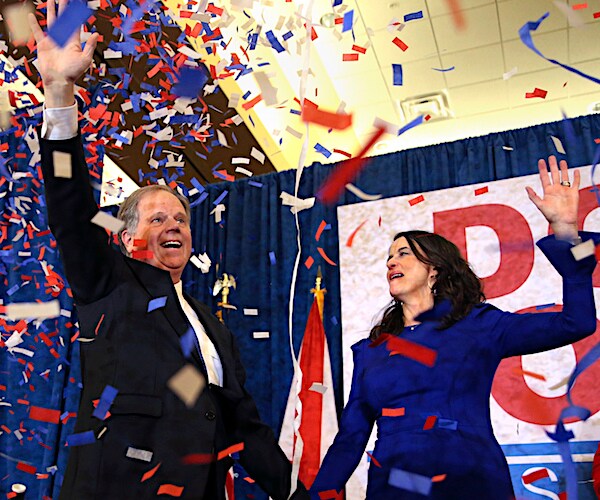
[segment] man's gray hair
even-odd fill
[[[139,220],[138,205],[143,197],[151,193],[158,191],[165,191],[175,196],[181,203],[185,210],[188,221],[190,221],[190,206],[189,201],[185,196],[165,185],[156,184],[139,188],[129,195],[120,206],[117,216],[118,219],[122,220],[125,224],[118,234],[120,250],[126,255],[130,256],[122,240],[122,233],[126,230],[131,234],[135,234]]]

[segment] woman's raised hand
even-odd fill
[[[538,162],[538,166],[543,193],[543,197],[538,196],[532,188],[527,185],[526,190],[530,200],[534,203],[551,225],[553,232],[558,239],[573,241],[578,235],[578,217],[579,195],[580,175],[578,171],[574,172],[572,184],[570,181],[567,162],[562,159],[558,165],[555,156],[550,156],[547,163],[542,158]]]

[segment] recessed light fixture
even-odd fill
[[[320,19],[320,23],[322,27],[329,28],[333,28],[335,25],[335,14],[332,12],[323,15]]]

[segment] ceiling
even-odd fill
[[[176,179],[189,187],[193,177],[201,184],[231,180],[309,164],[341,161],[358,152],[375,131],[374,122],[383,120],[395,131],[413,118],[407,103],[417,103],[416,111],[432,115],[432,119],[400,136],[385,134],[369,154],[379,154],[562,119],[562,111],[569,117],[591,113],[591,105],[600,100],[600,86],[548,62],[525,46],[518,37],[519,28],[549,11],[550,15],[531,36],[542,54],[600,78],[600,0],[559,2],[544,0],[348,0],[312,0],[190,0],[187,4],[172,0],[164,0],[129,39],[123,38],[122,26],[137,4],[131,2],[98,0],[93,26],[105,36],[95,53],[96,66],[86,78],[103,85],[108,114],[103,118],[117,136],[132,136],[130,146],[113,137],[106,139],[107,153],[137,184],[156,180],[165,164]],[[342,131],[302,122],[300,99],[308,99],[325,111],[351,113],[353,125]],[[181,68],[199,65],[210,78],[200,91],[199,99],[185,101],[172,94]],[[39,86],[35,71],[24,61],[33,62],[32,46],[12,47],[9,43],[3,54]],[[202,115],[201,123],[174,124],[172,118],[149,115],[166,106],[172,115]],[[133,97],[151,89],[157,97],[136,114],[128,105]],[[114,57],[112,43],[134,40],[134,53]],[[392,65],[402,65],[402,85],[394,85]],[[447,102],[446,117],[437,117],[436,98]],[[156,138],[157,130],[173,128],[173,140]],[[547,92],[545,98],[526,98],[536,87]],[[187,54],[176,66],[171,62],[177,53]],[[307,38],[306,22],[312,23],[311,38]],[[112,170],[108,178],[125,177]]]
[[[591,103],[600,100],[600,86],[546,61],[524,45],[519,38],[519,28],[549,12],[549,16],[531,36],[542,54],[600,78],[600,20],[593,17],[600,9],[600,1],[580,2],[554,2],[547,0],[401,0],[372,1],[364,0],[345,0],[332,10],[331,1],[313,0],[311,10],[308,2],[294,1],[282,9],[283,1],[253,2],[254,8],[241,13],[229,0],[228,12],[246,25],[243,35],[261,24],[263,33],[283,23],[283,29],[273,31],[281,37],[293,25],[286,52],[277,55],[262,35],[255,60],[268,61],[283,109],[259,104],[252,110],[260,117],[263,112],[272,138],[284,140],[280,149],[272,148],[263,136],[263,144],[272,159],[283,155],[288,162],[273,161],[277,169],[298,166],[300,140],[283,131],[289,126],[299,131],[306,131],[296,115],[290,115],[291,101],[300,94],[298,71],[310,69],[305,96],[324,108],[334,111],[344,102],[344,111],[354,113],[352,132],[328,132],[311,124],[308,141],[308,153],[304,164],[344,160],[343,154],[333,153],[328,159],[313,148],[317,142],[330,151],[336,149],[356,153],[372,134],[374,120],[378,118],[394,124],[399,128],[411,118],[401,104],[428,94],[446,94],[451,118],[426,123],[400,137],[386,135],[373,149],[377,154],[561,119],[561,108],[569,116],[589,114]],[[331,12],[339,18],[353,10],[353,29],[343,32],[341,23],[329,29],[320,25],[324,15]],[[317,38],[309,44],[303,43],[305,27],[298,24],[298,12],[312,19]],[[257,89],[250,74],[237,80],[243,91]],[[394,85],[392,64],[402,64],[403,85]],[[548,91],[545,98],[526,98],[536,87]],[[453,3],[459,6],[463,24],[457,27]],[[421,12],[421,19],[404,21],[404,16]],[[343,54],[358,54],[358,60],[343,61]],[[408,48],[401,50],[393,41],[398,37]],[[233,22],[227,34],[235,35]],[[256,22],[249,25],[249,11]]]

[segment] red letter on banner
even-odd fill
[[[518,420],[539,425],[550,425],[555,424],[562,410],[569,405],[566,394],[555,397],[545,397],[535,392],[530,388],[525,380],[522,368],[522,356],[516,356],[502,360],[495,375],[492,387],[492,395],[498,404],[508,413]],[[587,408],[593,415],[600,411],[600,393],[597,389],[597,384],[600,379],[600,363],[594,363],[579,376],[571,391],[573,403]],[[595,334],[571,345],[578,363],[588,351],[597,344],[600,328],[600,323],[597,322],[597,329]],[[518,311],[520,313],[534,313],[557,312],[562,310],[562,305],[556,305],[541,311],[537,310],[535,306]],[[576,418],[567,418],[565,422],[574,422]]]
[[[506,205],[494,204],[488,204],[433,213],[434,223],[434,231],[456,244],[464,257],[468,260],[466,240],[466,227],[482,226],[489,227],[496,232],[500,245],[500,264],[498,270],[491,276],[482,279],[485,294],[488,299],[504,296],[518,289],[528,278],[533,267],[534,259],[533,237],[526,219],[516,210]]]

